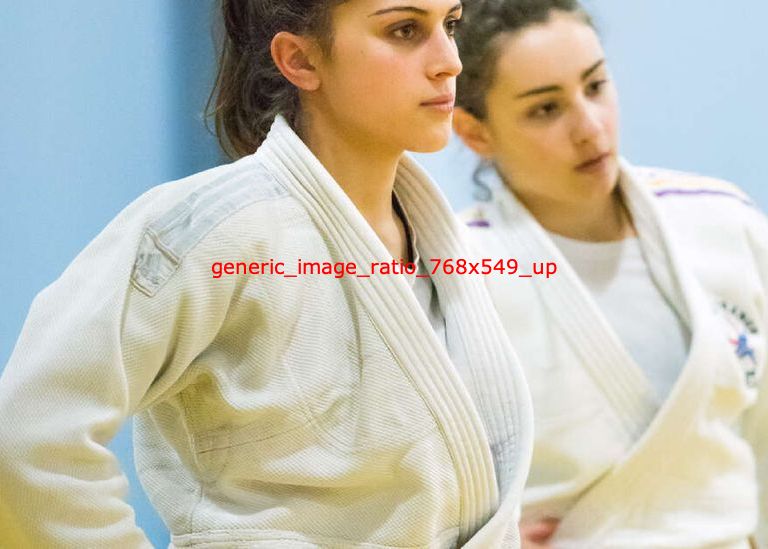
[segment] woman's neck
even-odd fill
[[[322,116],[312,116],[310,125],[305,114],[305,123],[300,123],[297,132],[305,143],[347,195],[388,249],[394,258],[407,257],[403,253],[407,248],[403,223],[394,210],[392,200],[394,182],[398,164],[403,151],[384,150],[356,136],[345,133],[324,120]]]
[[[515,193],[521,201],[542,226],[548,231],[565,237],[583,241],[602,242],[621,240],[636,234],[629,212],[626,210],[621,193],[617,186],[613,192],[599,200],[591,200],[587,203],[558,202],[542,196],[528,197]]]

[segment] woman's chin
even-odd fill
[[[407,137],[404,149],[412,152],[421,153],[432,153],[442,150],[448,143],[452,134],[450,118],[444,123],[424,125],[414,130]]]

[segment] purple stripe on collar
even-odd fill
[[[723,191],[699,189],[669,189],[654,192],[655,195],[661,197],[668,195],[708,195],[723,196],[733,198],[749,206],[754,206],[754,203],[734,193]]]
[[[466,225],[470,227],[481,227],[485,228],[490,227],[490,223],[486,220],[473,220],[466,223]]]

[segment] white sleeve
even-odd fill
[[[752,445],[756,460],[760,510],[756,540],[760,549],[768,549],[768,364],[768,219],[760,213],[756,222],[751,228],[750,238],[756,259],[756,264],[762,280],[763,291],[762,308],[762,335],[764,342],[764,352],[762,362],[758,367],[758,375],[762,374],[758,386],[758,395],[756,403],[748,412],[745,418],[744,429],[744,435]]]
[[[115,222],[93,241],[64,272],[60,278],[35,298],[9,363],[0,381],[0,539],[13,548],[95,547],[128,549],[152,547],[136,524],[133,509],[123,500],[128,484],[115,456],[106,447],[127,417],[179,379],[195,355],[210,342],[219,328],[232,292],[227,281],[211,287],[199,285],[210,275],[210,262],[206,267],[205,252],[185,259],[183,265],[173,272],[161,254],[148,253],[147,234]],[[144,253],[143,281],[165,282],[155,293],[143,291],[134,272],[134,261]]]
[[[745,421],[745,436],[752,445],[756,460],[760,511],[756,538],[759,549],[768,549],[768,377],[764,372],[760,383],[757,403],[750,410]],[[768,365],[763,363],[763,372]]]

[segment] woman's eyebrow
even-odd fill
[[[585,80],[602,65],[605,63],[605,58],[602,58],[599,60],[581,74],[581,81]]]
[[[518,99],[540,94],[553,92],[562,90],[562,87],[558,85],[549,85],[532,89],[515,96],[515,99]],[[604,57],[595,63],[583,72],[580,77],[583,82],[585,80],[601,66],[605,63]]]
[[[392,12],[404,12],[415,13],[423,16],[428,15],[429,11],[424,9],[413,6],[396,6],[392,7],[379,10],[369,15],[369,17],[386,14]],[[448,12],[449,14],[461,9],[462,5],[461,3],[456,3]]]

